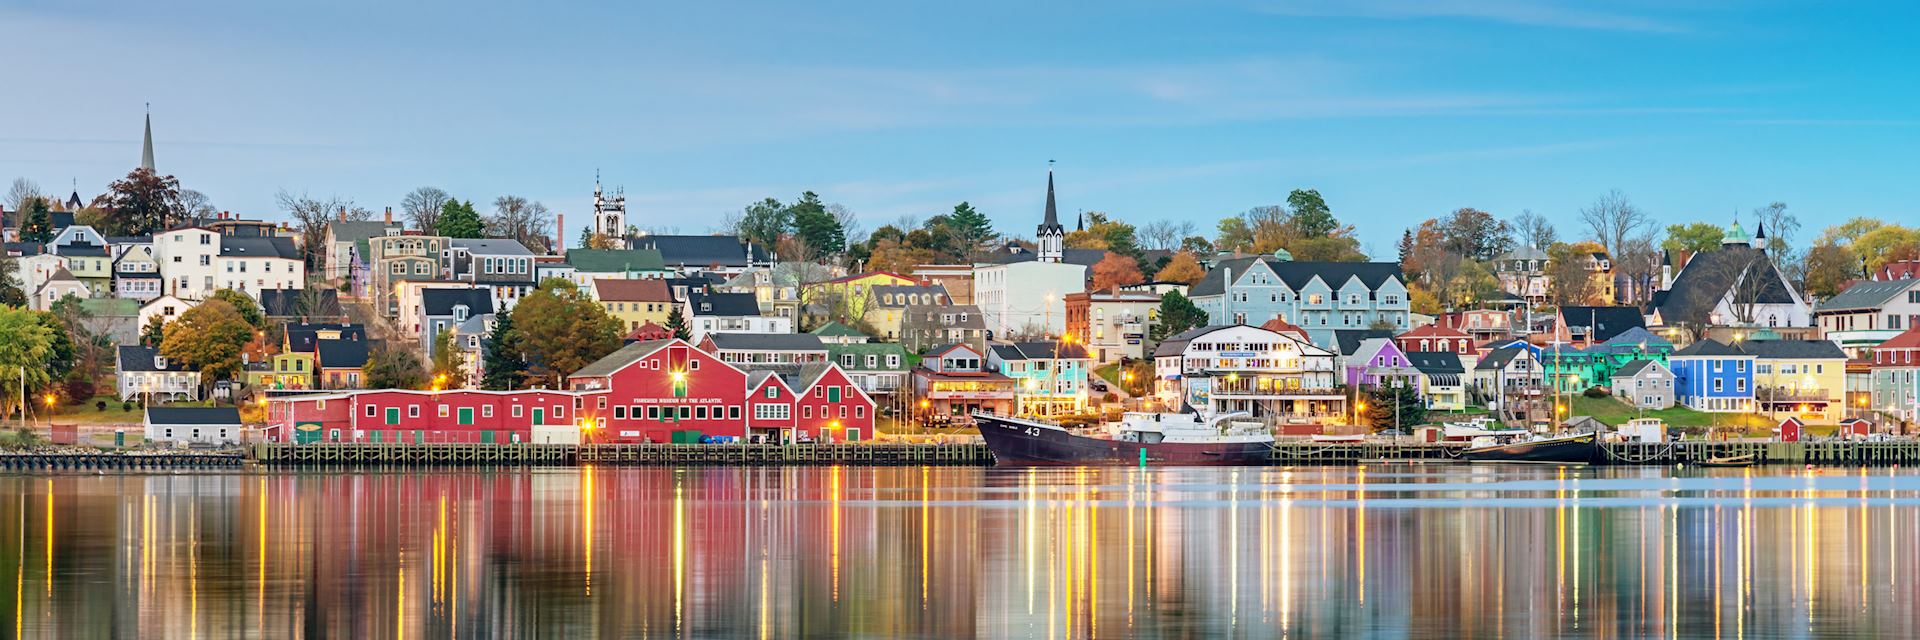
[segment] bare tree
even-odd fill
[[[188,217],[204,219],[211,218],[218,213],[218,209],[213,205],[209,197],[203,193],[193,189],[182,189],[179,195],[179,203],[182,209]]]
[[[1610,255],[1614,255],[1625,246],[1627,240],[1651,226],[1652,222],[1648,214],[1631,203],[1625,194],[1616,189],[1601,196],[1592,204],[1580,211],[1580,218],[1587,225],[1592,236]]]
[[[1775,201],[1764,207],[1754,209],[1753,214],[1757,222],[1756,232],[1763,229],[1767,236],[1764,243],[1758,247],[1766,250],[1770,258],[1790,282],[1800,283],[1804,280],[1806,272],[1805,262],[1806,254],[1804,250],[1798,250],[1791,240],[1802,225],[1796,216],[1788,211],[1786,203]]]
[[[828,203],[825,210],[841,225],[844,236],[850,244],[866,237],[867,233],[857,215],[850,209],[838,203]]]
[[[518,196],[506,195],[497,198],[494,203],[494,213],[487,221],[488,230],[493,236],[516,240],[533,252],[549,253],[553,240],[548,236],[552,231],[552,222],[550,212],[544,204]]]
[[[402,209],[407,219],[417,230],[427,235],[435,235],[439,217],[445,204],[451,199],[448,193],[436,187],[430,186],[422,186],[408,193],[402,200]]]
[[[314,271],[325,252],[324,247],[327,225],[335,220],[360,221],[371,219],[372,212],[357,205],[352,200],[334,196],[323,199],[312,197],[303,192],[297,196],[283,189],[276,194],[278,204],[294,222],[300,234],[302,250],[306,259],[309,273]]]
[[[16,178],[12,183],[7,195],[6,205],[8,210],[15,211],[23,210],[32,199],[44,196],[35,182],[26,178]]]
[[[1625,277],[1626,287],[1616,295],[1618,304],[1640,303],[1648,300],[1657,285],[1656,279],[1658,274],[1661,255],[1652,229],[1628,239],[1617,254],[1612,256],[1614,269]]]
[[[1179,243],[1185,236],[1180,228],[1170,221],[1155,221],[1146,224],[1140,228],[1137,234],[1143,249],[1154,250],[1171,250],[1177,247]]]
[[[1511,224],[1518,243],[1544,252],[1557,241],[1557,233],[1550,221],[1543,215],[1537,214],[1529,210],[1524,210]]]

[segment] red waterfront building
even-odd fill
[[[832,362],[748,373],[678,339],[634,342],[568,377],[570,390],[452,391],[373,390],[287,397],[271,400],[267,433],[270,440],[400,443],[498,443],[576,441],[603,443],[672,443],[675,432],[697,432],[702,436],[753,437],[774,441],[860,440],[874,434],[875,403]]]

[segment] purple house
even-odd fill
[[[1345,382],[1348,386],[1365,387],[1392,385],[1394,380],[1399,380],[1402,385],[1417,386],[1418,369],[1413,368],[1405,353],[1388,338],[1371,338],[1361,341],[1345,359]]]

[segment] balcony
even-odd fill
[[[1755,388],[1754,398],[1764,402],[1834,402],[1834,395],[1824,388],[1804,387],[1786,387],[1764,386]]]

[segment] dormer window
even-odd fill
[[[467,320],[469,315],[469,307],[463,304],[453,306],[453,315],[456,322],[463,322]]]
[[[154,359],[155,367],[157,369],[164,370],[167,366],[167,361],[165,357],[156,355]]]

